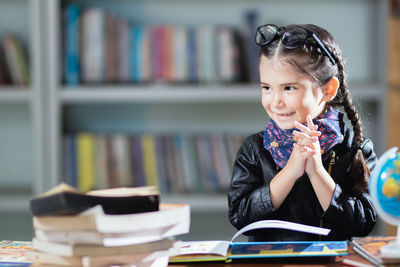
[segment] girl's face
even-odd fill
[[[277,124],[282,129],[289,129],[294,128],[293,124],[295,120],[301,123],[306,123],[306,117],[309,113],[313,119],[322,112],[325,106],[325,101],[323,101],[323,93],[321,88],[316,85],[311,77],[295,70],[292,66],[277,59],[269,59],[262,55],[260,62],[259,68],[260,74],[260,82],[262,89],[262,104],[267,113]]]

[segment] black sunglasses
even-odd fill
[[[336,62],[331,54],[320,40],[316,35],[316,34],[300,26],[292,26],[288,28],[282,27],[278,27],[272,24],[267,24],[258,27],[256,32],[255,39],[256,44],[260,46],[264,46],[269,44],[281,37],[281,42],[284,47],[288,49],[295,49],[305,44],[309,38],[313,38],[329,59],[332,64],[336,64]]]

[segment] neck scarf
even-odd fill
[[[271,119],[267,125],[264,132],[264,147],[269,151],[277,165],[281,168],[285,166],[290,156],[293,149],[293,143],[297,142],[293,132],[295,128],[284,130],[279,128],[279,126]],[[337,110],[330,107],[328,111],[319,115],[313,119],[313,123],[318,126],[317,130],[321,132],[321,136],[319,136],[319,140],[321,148],[321,152],[323,159],[327,158],[329,155],[327,151],[337,144],[343,142],[344,125],[343,114]]]

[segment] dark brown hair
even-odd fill
[[[332,77],[337,77],[340,83],[339,89],[334,99],[326,104],[326,108],[331,107],[342,107],[346,114],[352,125],[356,143],[361,144],[364,138],[362,131],[362,127],[358,112],[352,101],[347,82],[347,76],[344,69],[345,62],[338,44],[332,35],[328,32],[320,27],[310,24],[304,24],[300,25],[289,25],[287,28],[295,26],[300,26],[314,33],[329,51],[337,63],[333,65],[322,49],[318,46],[316,42],[311,38],[303,45],[295,49],[288,49],[283,46],[280,38],[269,44],[261,47],[260,52],[260,57],[263,56],[270,58],[278,57],[281,61],[289,64],[301,73],[311,76],[318,86],[322,86],[328,82]],[[353,181],[353,189],[366,191],[370,172],[366,164],[361,150],[358,149],[351,166],[351,173]]]

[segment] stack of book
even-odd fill
[[[189,206],[185,204],[159,204],[159,198],[158,193],[149,187],[139,188],[120,188],[92,191],[84,194],[62,183],[57,190],[31,200],[31,209],[35,234],[32,243],[35,250],[28,254],[28,260],[41,265],[88,266],[130,265],[143,266],[166,266],[168,262],[168,257],[177,247],[174,237],[183,234],[188,233],[190,224],[190,213]]]

